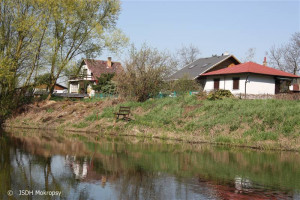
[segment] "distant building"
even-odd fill
[[[205,73],[229,67],[230,66],[236,65],[242,63],[234,56],[226,53],[219,56],[215,55],[215,56],[205,58],[201,58],[187,65],[183,68],[176,72],[167,79],[170,80],[177,80],[182,78],[186,78],[191,80],[195,80],[201,84],[203,88],[205,84],[205,79],[201,79],[200,76]]]
[[[34,90],[34,94],[37,95],[47,94],[49,93],[48,88],[46,84],[44,84],[36,86]],[[61,94],[62,93],[66,93],[68,92],[68,88],[62,85],[56,83],[54,89],[53,93]]]
[[[92,95],[94,92],[93,88],[92,90],[92,85],[96,84],[98,80],[97,79],[102,75],[100,74],[113,73],[117,73],[121,71],[123,69],[120,62],[115,62],[111,60],[111,57],[108,57],[107,61],[90,59],[84,59],[81,64],[80,67],[80,71],[78,75],[76,75],[70,76],[68,81],[69,85],[69,93],[77,94],[81,93],[82,94],[87,94]],[[88,83],[87,89],[85,92],[83,89],[87,81]]]
[[[221,89],[230,90],[234,94],[268,94],[272,95],[285,92],[289,92],[291,89],[291,84],[295,79],[300,78],[299,76],[279,70],[255,63],[251,62],[245,63],[222,69],[205,73],[200,76],[201,78],[206,80],[205,82],[204,91],[209,91]],[[266,61],[263,62],[266,64]]]

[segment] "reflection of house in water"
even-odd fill
[[[107,176],[105,175],[100,174],[93,169],[93,160],[88,161],[88,158],[86,157],[83,158],[83,160],[79,160],[76,156],[71,156],[67,155],[65,158],[67,165],[69,165],[72,170],[72,171],[74,174],[76,179],[86,182],[94,182],[101,181],[102,188],[103,187],[105,187],[107,180]]]
[[[76,156],[71,156],[67,155],[66,157],[66,161],[67,163],[71,168],[74,174],[76,179],[82,179],[86,178],[88,169],[87,158],[85,157],[83,162],[81,165],[80,161],[78,161],[76,160]]]
[[[250,180],[247,178],[237,176],[231,183],[227,182],[217,181],[209,180],[208,182],[205,178],[199,177],[198,179],[199,183],[205,183],[212,188],[213,188],[217,195],[220,199],[229,200],[253,200],[286,199],[293,199],[293,194],[287,191],[288,192],[280,191],[275,191],[270,188],[270,190],[255,184]]]
[[[241,177],[236,177],[235,180],[235,185],[236,193],[251,192],[253,191],[253,185],[249,179]]]

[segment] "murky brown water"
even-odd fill
[[[194,145],[154,140],[123,137],[108,137],[104,138],[94,135],[86,135],[63,133],[35,132],[31,130],[14,130],[6,133],[2,132],[0,138],[0,199],[149,199],[265,199],[300,199],[300,154],[295,152],[272,152],[243,149],[219,147],[207,145]]]

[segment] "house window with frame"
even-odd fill
[[[233,90],[239,90],[239,86],[240,78],[238,77],[234,77],[233,80]]]
[[[233,78],[232,79],[233,84],[232,89],[235,90],[239,90],[240,88],[240,78],[239,77],[235,77]]]
[[[219,90],[220,82],[220,78],[216,78],[218,79],[214,79],[214,90]]]

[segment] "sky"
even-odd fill
[[[293,33],[300,32],[300,0],[296,1],[236,1],[195,1],[173,1],[169,0],[143,1],[145,0],[136,1],[122,0],[122,8],[117,25],[130,39],[130,43],[134,43],[138,47],[145,43],[160,50],[167,50],[172,53],[182,46],[192,44],[200,49],[201,53],[200,57],[208,57],[214,54],[220,55],[225,52],[235,55],[240,60],[245,59],[248,48],[255,48],[256,52],[254,62],[262,63],[267,51],[274,45],[280,45],[288,42]],[[125,59],[123,53],[118,56],[113,57],[114,61]],[[100,58],[105,59],[112,54],[106,52]]]

